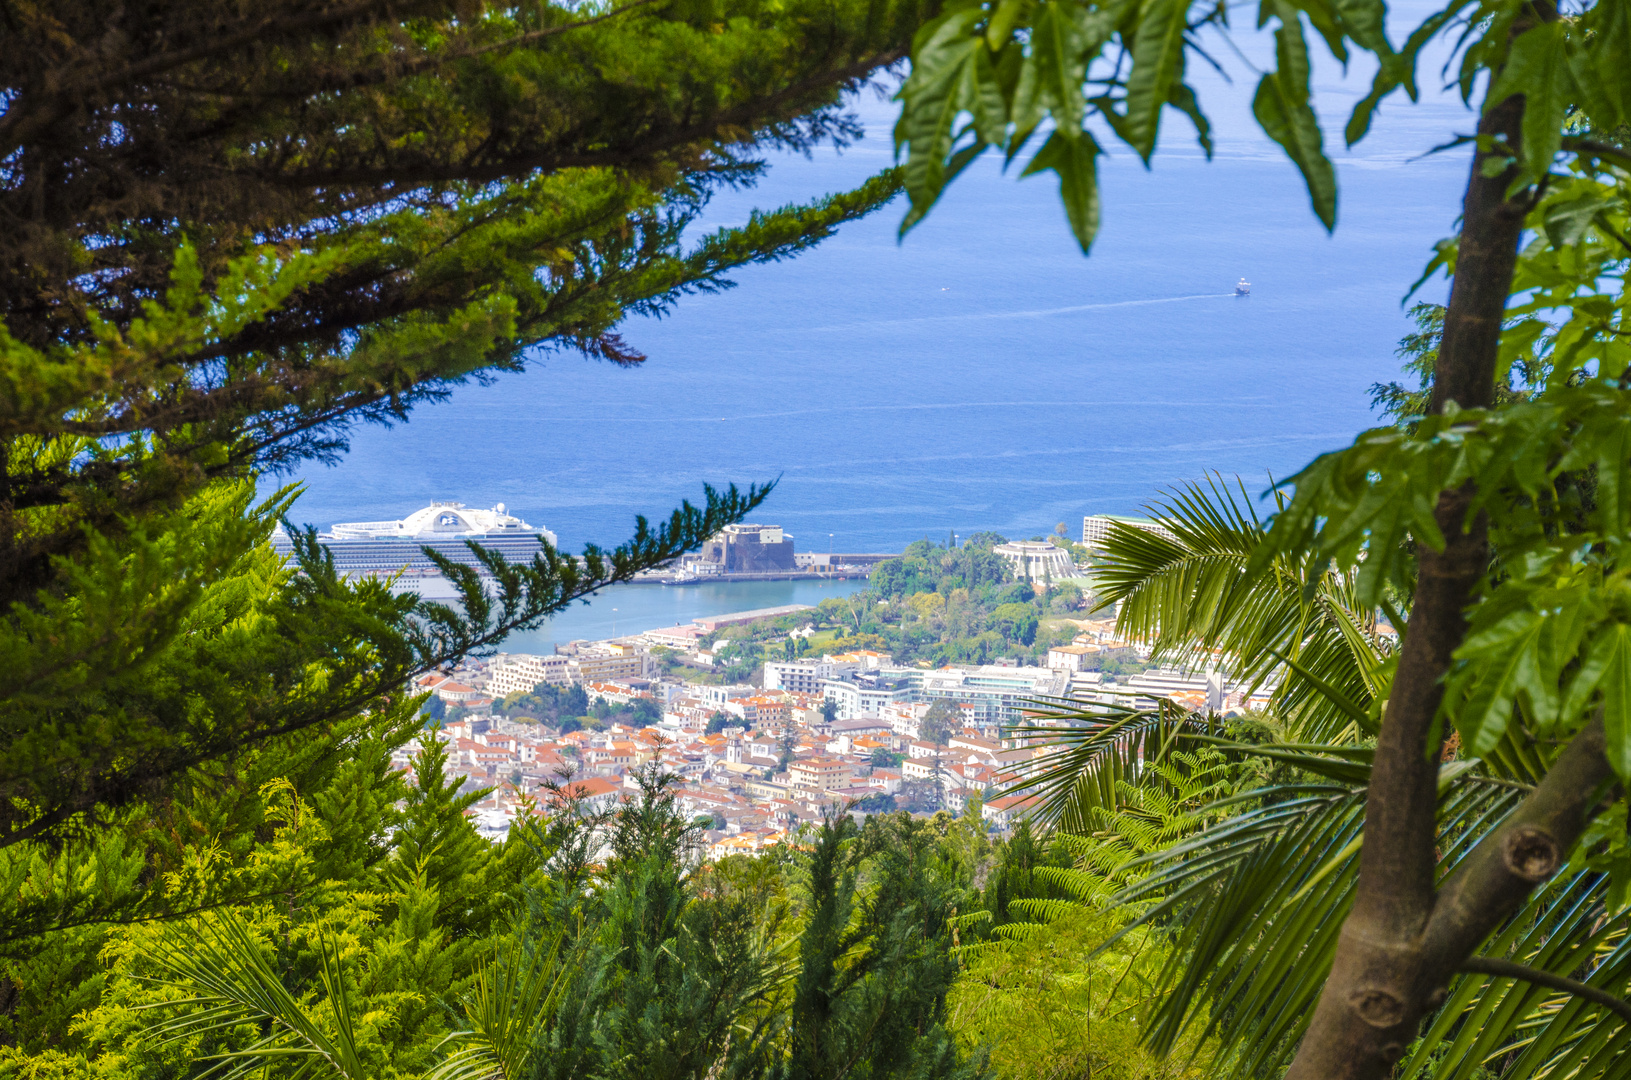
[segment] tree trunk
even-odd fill
[[[1467,516],[1475,492],[1467,488],[1441,494],[1434,516],[1446,540],[1443,552],[1421,548],[1413,604],[1379,738],[1370,786],[1355,903],[1341,931],[1333,967],[1286,1080],[1375,1080],[1385,1077],[1415,1037],[1420,1021],[1443,1000],[1448,982],[1487,935],[1562,863],[1611,774],[1604,757],[1602,723],[1591,723],[1564,752],[1546,778],[1503,825],[1484,840],[1443,888],[1435,891],[1437,774],[1444,733],[1433,728],[1453,652],[1465,636],[1464,611],[1488,562],[1485,523]],[[1516,166],[1486,177],[1485,161],[1506,158],[1519,146],[1524,100],[1516,95],[1488,110],[1478,128],[1484,144],[1475,151],[1465,199],[1456,270],[1435,372],[1430,412],[1442,413],[1451,401],[1463,409],[1492,406],[1499,339],[1529,193],[1507,196]]]

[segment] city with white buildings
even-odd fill
[[[1051,751],[1013,733],[1039,702],[1115,703],[1149,707],[1164,697],[1191,709],[1222,713],[1263,703],[1267,690],[1252,695],[1222,672],[1151,669],[1112,682],[1090,667],[1095,653],[1143,648],[1115,639],[1113,620],[1082,620],[1076,642],[1049,650],[1045,666],[903,666],[872,650],[764,663],[758,686],[694,682],[662,672],[653,650],[690,648],[718,626],[750,622],[800,610],[794,606],[698,620],[689,634],[676,626],[608,641],[571,643],[549,656],[501,654],[484,663],[422,677],[418,688],[459,709],[437,735],[448,743],[449,769],[465,775],[468,786],[492,789],[474,810],[485,833],[500,836],[519,813],[567,793],[595,809],[635,793],[634,772],[651,764],[680,777],[679,804],[686,813],[709,818],[708,840],[715,854],[758,850],[844,806],[860,814],[908,800],[916,809],[941,808],[960,813],[975,798],[992,828],[1008,828],[1031,806],[1030,798],[1003,792]],[[493,713],[507,696],[547,686],[582,688],[588,701],[623,707],[645,700],[645,723],[566,731]],[[937,701],[951,704],[953,721],[932,734],[923,723]],[[411,769],[416,745],[402,751],[398,766]]]

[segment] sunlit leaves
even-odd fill
[[[1075,138],[1069,138],[1059,131],[1055,131],[1025,169],[1023,176],[1050,169],[1056,172],[1060,182],[1062,199],[1074,235],[1084,251],[1090,247],[1099,225],[1099,203],[1096,169],[1096,159],[1100,151],[1092,135],[1086,132],[1079,133]]]
[[[1097,188],[1094,164],[1107,132],[1149,162],[1159,142],[1161,114],[1169,107],[1188,117],[1207,156],[1212,152],[1211,125],[1193,88],[1185,82],[1186,66],[1204,28],[1226,26],[1226,6],[1189,0],[994,0],[981,4],[964,0],[927,25],[915,39],[911,74],[901,89],[902,113],[895,130],[897,153],[904,156],[911,207],[902,224],[903,233],[920,221],[954,177],[987,149],[994,148],[1012,163],[1040,129],[1048,134],[1020,173],[1056,172],[1072,232],[1085,253],[1097,230]],[[1305,177],[1317,216],[1330,228],[1335,219],[1336,184],[1310,100],[1311,67],[1303,25],[1305,18],[1339,59],[1347,62],[1349,40],[1381,57],[1387,77],[1379,80],[1375,101],[1400,85],[1412,85],[1411,61],[1397,57],[1382,31],[1383,5],[1377,0],[1347,0],[1335,5],[1319,0],[1267,0],[1262,18],[1277,17],[1277,68],[1262,83],[1253,107],[1259,123],[1284,149]]]
[[[1513,41],[1506,61],[1488,95],[1490,102],[1499,102],[1516,92],[1525,96],[1522,157],[1526,165],[1524,179],[1533,181],[1548,171],[1561,144],[1563,122],[1569,105],[1576,99],[1573,72],[1568,57],[1569,31],[1561,21],[1539,24],[1521,34]]]
[[[1411,429],[1381,428],[1364,433],[1348,449],[1322,456],[1291,480],[1297,494],[1275,520],[1251,570],[1266,574],[1273,553],[1300,552],[1354,574],[1359,604],[1379,603],[1386,587],[1410,584],[1413,547],[1442,548],[1442,528],[1466,529],[1482,516],[1497,559],[1467,616],[1469,625],[1450,673],[1443,707],[1471,755],[1488,755],[1515,727],[1525,738],[1566,739],[1595,711],[1602,710],[1615,769],[1631,776],[1631,471],[1631,354],[1623,280],[1630,258],[1626,177],[1588,151],[1564,174],[1556,174],[1529,216],[1532,240],[1520,256],[1498,358],[1497,377],[1509,381],[1508,400],[1498,408],[1429,415]],[[1433,516],[1441,494],[1456,489],[1471,495],[1464,518],[1441,522]],[[1439,260],[1453,266],[1454,247],[1441,249]]]
[[[1148,162],[1157,147],[1162,110],[1170,106],[1187,115],[1210,156],[1210,126],[1201,103],[1183,77],[1190,54],[1201,49],[1201,31],[1227,26],[1225,5],[1190,0],[962,0],[920,32],[913,49],[912,73],[898,95],[904,106],[895,132],[897,153],[905,157],[912,206],[901,226],[903,233],[923,217],[955,176],[988,148],[997,148],[1012,163],[1041,125],[1049,123],[1068,140],[1099,124]],[[1345,132],[1349,146],[1365,137],[1378,105],[1399,88],[1416,98],[1416,66],[1423,49],[1449,28],[1462,26],[1460,82],[1467,95],[1483,74],[1496,73],[1490,105],[1515,92],[1526,96],[1520,183],[1532,183],[1551,169],[1569,112],[1591,129],[1609,130],[1631,118],[1631,16],[1618,0],[1595,4],[1578,18],[1526,25],[1528,7],[1506,0],[1454,0],[1422,21],[1396,50],[1385,33],[1386,5],[1379,0],[1261,0],[1257,26],[1274,23],[1276,67],[1261,76],[1251,107],[1258,123],[1302,173],[1316,217],[1329,229],[1335,226],[1337,190],[1311,94],[1311,65],[1304,23],[1319,35],[1332,55],[1346,65],[1356,50],[1373,56],[1379,66],[1370,92],[1355,106]],[[1057,170],[1073,233],[1085,252],[1093,239],[1085,177],[1086,150],[1044,142],[1021,175]]]
[[[1288,5],[1282,5],[1284,22],[1275,30],[1277,70],[1263,75],[1253,100],[1253,112],[1264,131],[1281,146],[1303,174],[1315,212],[1327,229],[1334,228],[1336,213],[1336,181],[1333,167],[1323,152],[1322,135],[1317,118],[1309,102],[1310,63],[1301,23]]]
[[[1127,80],[1125,108],[1126,131],[1129,143],[1147,162],[1154,151],[1161,109],[1167,102],[1172,88],[1182,77],[1189,5],[1185,0],[1148,0],[1142,7],[1136,34],[1131,46],[1132,67]]]

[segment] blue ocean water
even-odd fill
[[[1103,168],[1104,227],[1090,258],[1075,250],[1050,180],[1003,177],[993,159],[968,170],[921,227],[897,244],[898,203],[796,260],[742,270],[729,292],[684,299],[669,318],[631,320],[624,336],[650,358],[634,370],[553,354],[487,388],[469,387],[396,429],[361,429],[341,466],[307,469],[295,519],[319,524],[400,516],[435,498],[495,504],[556,531],[566,548],[624,539],[637,512],[658,516],[708,483],[781,481],[757,519],[786,527],[802,550],[894,551],[915,538],[988,530],[1028,537],[1095,512],[1135,512],[1164,487],[1214,471],[1243,477],[1254,492],[1374,423],[1366,388],[1396,375],[1395,343],[1408,326],[1400,302],[1439,238],[1453,231],[1467,153],[1426,153],[1474,125],[1455,95],[1425,87],[1422,103],[1389,102],[1369,139],[1344,152],[1339,135],[1349,104],[1368,87],[1368,71],[1323,65],[1316,88],[1342,190],[1339,228],[1329,237],[1313,219],[1299,175],[1250,120],[1254,76],[1238,65],[1233,85],[1205,72],[1195,77],[1216,123],[1217,154],[1207,163],[1178,114],[1170,114],[1153,170],[1115,145]],[[868,90],[854,100],[868,137],[846,151],[776,158],[762,185],[711,205],[709,227],[741,220],[748,211],[847,187],[890,163],[894,105]],[[1230,295],[1240,276],[1253,283],[1249,299]],[[1442,298],[1438,281],[1421,295]]]

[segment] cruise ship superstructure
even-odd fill
[[[459,563],[481,568],[465,543],[471,540],[513,562],[528,562],[543,549],[539,537],[553,546],[557,543],[555,534],[508,514],[502,502],[489,509],[471,508],[460,502],[437,501],[400,520],[340,523],[317,535],[320,543],[332,554],[337,571],[345,576],[404,573],[416,576],[437,574],[438,570],[421,549],[427,547]],[[293,549],[281,528],[274,535],[274,547],[285,554]]]

